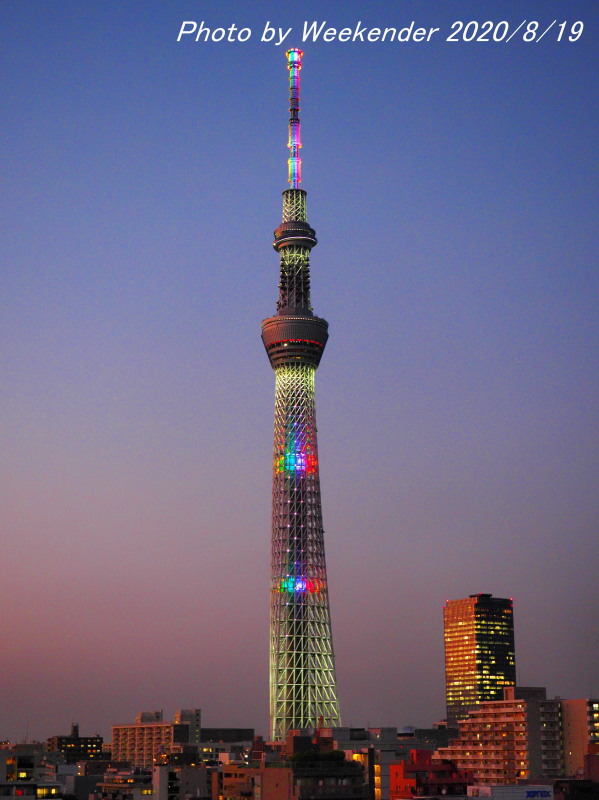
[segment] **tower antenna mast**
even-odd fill
[[[301,181],[301,158],[300,154],[301,142],[301,130],[299,114],[300,84],[300,72],[302,64],[303,51],[296,49],[290,49],[287,53],[289,76],[289,91],[290,111],[288,145],[290,153],[288,164],[288,180],[293,189],[298,189]]]

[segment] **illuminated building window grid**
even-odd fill
[[[447,703],[457,718],[464,716],[468,709],[483,701],[501,699],[504,686],[514,685],[515,666],[512,617],[513,611],[511,607],[485,607],[478,604],[474,597],[454,603],[444,609],[445,627],[446,691]]]
[[[495,701],[481,706],[460,724],[460,738],[450,744],[448,748],[442,748],[443,757],[455,760],[461,768],[475,770],[477,780],[486,779],[486,782],[507,782],[517,777],[525,777],[529,771],[528,715],[525,704],[508,701]],[[543,754],[543,774],[545,778],[558,775],[561,768],[561,759],[559,751],[559,709],[555,701],[544,701],[540,706],[541,719],[546,718],[553,721],[555,730],[542,730],[540,743]]]

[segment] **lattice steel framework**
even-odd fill
[[[341,725],[337,698],[322,520],[315,411],[314,377],[328,337],[328,322],[313,315],[310,303],[309,253],[317,242],[314,231],[307,222],[306,193],[298,187],[301,177],[299,105],[299,75],[302,53],[295,48],[287,53],[290,77],[289,168],[290,189],[283,192],[283,219],[275,234],[274,247],[280,255],[280,277],[277,315],[262,322],[262,338],[276,378],[275,402],[272,519],[270,650],[270,699],[271,733],[273,739],[282,740],[290,729]]]

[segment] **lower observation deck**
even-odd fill
[[[280,365],[299,363],[309,364],[315,367],[319,365],[328,337],[328,323],[322,318],[311,316],[288,316],[282,315],[269,318],[262,322],[262,339],[273,370]]]

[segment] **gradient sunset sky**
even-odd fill
[[[303,48],[301,121],[308,218],[320,241],[311,258],[313,310],[330,322],[330,340],[316,379],[324,524],[341,710],[344,725],[429,725],[444,716],[443,602],[483,591],[514,599],[518,681],[567,698],[598,696],[599,306],[597,255],[598,8],[593,2],[443,2],[439,0],[262,2],[179,0],[4,0],[1,7],[3,96],[2,289],[0,296],[0,505],[4,639],[1,658],[0,739],[39,738],[68,732],[71,722],[110,738],[110,724],[132,721],[139,710],[202,707],[205,726],[252,726],[267,734],[270,507],[274,377],[260,339],[260,321],[275,312],[279,261],[271,246],[287,178],[287,46]],[[304,21],[342,27],[440,27],[430,42],[301,42]],[[446,42],[455,20],[554,25],[541,41],[488,42]],[[251,29],[246,43],[176,41],[183,20]],[[259,41],[266,23],[293,31],[282,46]],[[568,41],[571,23],[585,23],[578,41]]]

